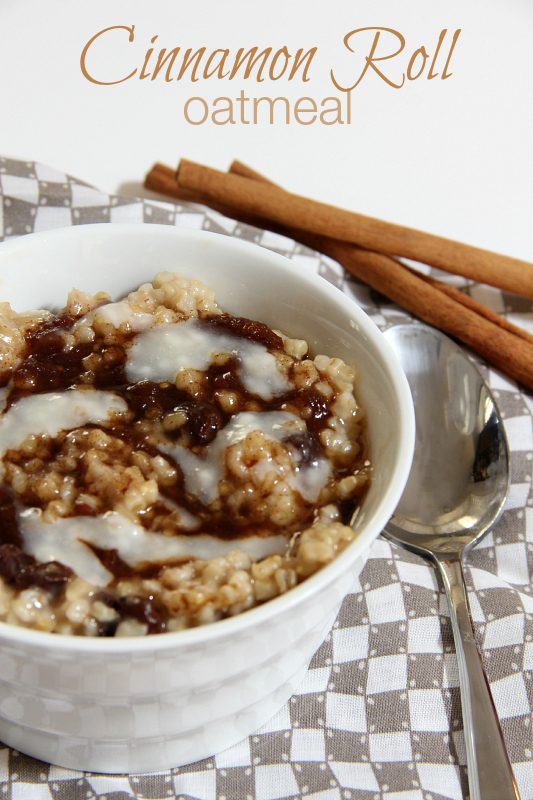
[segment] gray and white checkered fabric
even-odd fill
[[[0,800],[126,800],[130,798],[182,798],[186,800],[440,800],[462,800],[468,793],[456,658],[446,600],[432,567],[421,559],[378,538],[358,583],[346,597],[334,627],[314,657],[302,686],[275,718],[250,738],[208,760],[160,774],[116,777],[78,773],[50,766],[3,747],[0,751]],[[503,375],[481,364],[503,415],[511,452],[512,482],[505,510],[497,527],[471,555],[467,574],[476,639],[481,651],[522,799],[533,800],[533,594],[529,580],[533,570],[533,497],[532,486],[533,430],[533,397]],[[250,240],[284,254],[331,281],[363,307],[381,329],[411,320],[408,314],[348,276],[337,264],[278,235],[243,226],[202,207],[110,196],[78,180],[37,163],[0,158],[0,240],[58,227],[97,222],[158,223],[213,231]],[[451,281],[518,324],[533,329],[532,302],[450,277]]]

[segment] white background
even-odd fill
[[[0,0],[0,154],[46,163],[110,192],[137,193],[146,172],[156,160],[175,167],[181,156],[225,170],[236,157],[297,193],[533,261],[533,2],[527,0],[264,0],[88,0]],[[406,38],[404,52],[383,64],[383,72],[399,83],[412,53],[423,44],[431,59],[441,30],[448,29],[437,67],[440,72],[455,30],[462,29],[450,64],[451,78],[427,80],[429,61],[423,76],[395,90],[370,70],[352,93],[352,123],[332,126],[287,124],[280,118],[271,126],[265,118],[256,125],[188,125],[183,116],[185,99],[199,95],[210,101],[219,96],[275,96],[323,98],[340,94],[331,83],[330,70],[346,82],[356,82],[372,39],[359,37],[353,54],[342,45],[346,33],[367,26],[393,28]],[[240,47],[287,47],[289,52],[318,46],[308,83],[249,79],[165,82],[163,70],[155,81],[138,79],[146,51],[157,34],[155,55],[162,48],[229,48],[233,56]],[[86,62],[97,78],[116,80],[138,67],[134,79],[112,86],[98,86],[83,78],[79,57],[88,40],[105,27],[136,25],[133,44],[123,30],[98,39]],[[390,53],[393,43],[383,38],[380,45]]]

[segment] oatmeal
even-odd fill
[[[330,562],[355,536],[348,522],[367,490],[371,467],[367,457],[364,413],[354,395],[355,371],[336,357],[308,356],[306,343],[270,329],[264,324],[224,313],[207,287],[174,273],[162,273],[118,303],[103,293],[92,296],[73,290],[64,309],[57,314],[42,311],[19,314],[0,303],[0,505],[0,619],[9,623],[68,635],[125,636],[178,630],[234,615],[285,592]]]

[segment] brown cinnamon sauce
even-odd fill
[[[143,381],[129,385],[124,372],[129,342],[134,334],[129,334],[108,345],[97,335],[94,341],[65,349],[64,335],[77,321],[76,317],[62,314],[48,320],[25,335],[26,351],[23,363],[14,373],[6,407],[29,394],[63,391],[80,385],[109,390],[122,397],[131,413],[128,423],[116,422],[106,429],[136,451],[141,451],[150,456],[161,455],[135,423],[147,420],[155,424],[174,411],[183,411],[186,416],[185,430],[193,452],[201,452],[229,422],[231,415],[222,411],[216,400],[216,392],[233,391],[239,396],[239,411],[250,402],[259,403],[262,410],[282,410],[286,404],[297,407],[306,421],[308,432],[290,435],[286,440],[300,455],[302,465],[309,465],[324,453],[318,436],[332,414],[326,397],[314,388],[295,389],[266,401],[250,394],[243,386],[238,375],[238,361],[231,357],[225,365],[212,365],[206,370],[205,390],[200,401],[168,382],[158,383]],[[71,571],[55,562],[39,565],[23,553],[13,497],[9,487],[0,487],[0,575],[10,582],[17,582],[22,586],[38,585],[48,589],[53,594],[59,593],[71,576]],[[166,452],[163,457],[175,467],[179,477],[173,485],[160,487],[161,495],[200,519],[199,531],[227,540],[254,534],[242,520],[228,520],[227,515],[207,510],[197,498],[186,491],[180,467]],[[283,350],[283,340],[263,323],[224,314],[200,319],[201,326],[219,328],[236,339],[246,339],[262,344],[270,351]],[[147,623],[151,632],[162,630],[157,612],[142,598],[115,599],[113,594],[109,594],[108,605],[116,601],[119,614],[133,616]],[[99,548],[89,545],[104,566],[118,579],[129,577],[135,571],[120,559],[116,550]],[[157,516],[159,523],[172,513],[172,509],[159,502],[141,515],[141,522],[148,530]],[[102,357],[90,376],[83,361],[94,352]],[[75,515],[94,515],[92,508],[85,503],[75,505]],[[81,459],[74,473],[76,480],[83,485],[84,467]],[[103,625],[100,635],[114,635],[113,625]],[[21,497],[22,501],[39,507],[39,500],[32,496]],[[158,565],[149,565],[147,574],[157,574]],[[313,518],[313,505],[308,503],[307,521]],[[22,466],[26,463],[23,456],[17,455],[14,461]],[[196,531],[180,530],[180,534],[195,536]],[[353,472],[353,463],[345,473]],[[268,523],[261,528],[268,531]]]

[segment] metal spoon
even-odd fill
[[[395,513],[383,531],[387,538],[433,561],[440,572],[449,602],[458,663],[470,793],[470,800],[520,800],[488,684],[474,639],[462,565],[469,552],[489,531],[501,514],[508,487],[509,474],[507,441],[497,407],[481,375],[461,349],[449,338],[424,325],[410,324],[392,327],[384,334],[400,359],[412,391],[416,417],[416,438],[414,458],[407,486]]]

